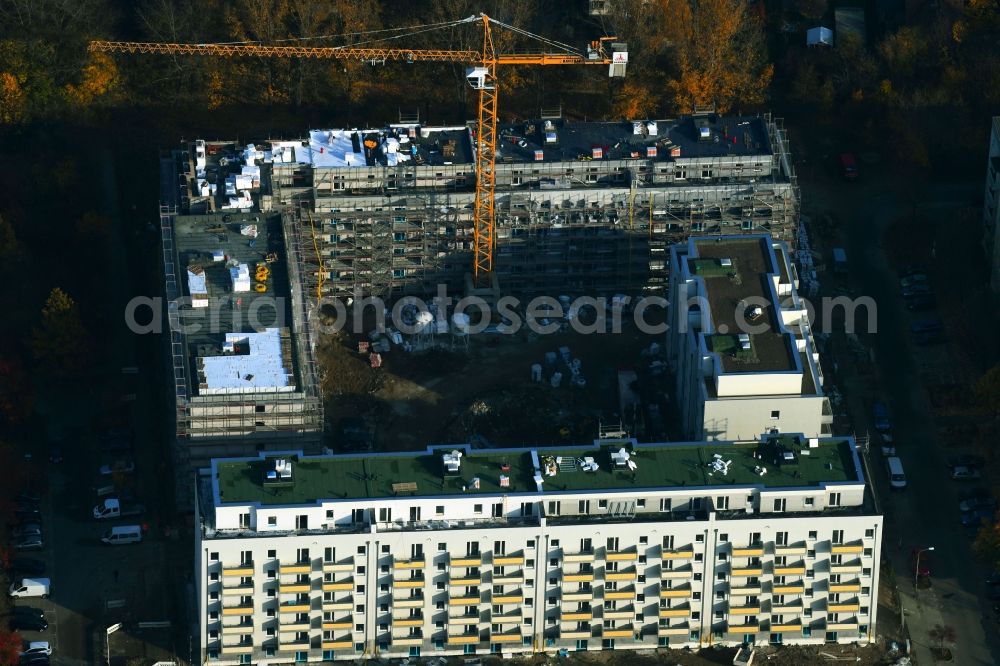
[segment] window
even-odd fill
[[[843,530],[834,530],[832,534],[831,543],[834,544],[843,544],[844,540],[844,534]]]
[[[804,505],[808,507],[810,507],[814,506],[814,498],[812,497],[808,497],[804,498]]]
[[[267,551],[267,557],[270,559],[276,559],[276,550],[272,549]]]
[[[277,516],[268,516],[267,521],[268,526],[276,526],[277,524]]]
[[[661,498],[659,503],[661,512],[671,512],[671,498]]]
[[[716,499],[716,510],[727,510],[729,507],[729,496],[718,496]]]
[[[549,501],[547,510],[549,515],[558,516],[559,514],[560,506],[560,502],[556,501]]]
[[[357,547],[357,554],[360,555],[364,555],[366,552],[366,546],[362,545]]]
[[[639,544],[642,545],[647,545],[648,543],[648,537],[646,536],[640,536],[639,539]]]
[[[695,539],[696,543],[703,543],[704,541],[704,534],[696,534]]]
[[[445,508],[444,505],[437,505],[435,508],[435,515],[438,516],[443,516],[445,512]]]
[[[598,505],[600,509],[606,509],[608,505],[608,501],[603,499],[598,501]]]
[[[838,491],[833,493],[830,493],[829,498],[829,506],[836,507],[841,505],[841,495]]]
[[[331,547],[326,547],[324,550],[324,562],[333,562],[335,559],[335,549]]]
[[[778,410],[773,410],[770,412],[770,416],[771,420],[778,420],[780,417],[780,411]]]
[[[437,548],[438,552],[445,552],[447,548],[447,547],[446,543],[440,542],[437,544]]]
[[[775,498],[773,502],[773,512],[783,512],[786,507],[786,499],[782,498]]]
[[[874,538],[875,530],[870,528],[865,530],[865,538]]]
[[[474,504],[474,513],[479,514],[483,513],[483,505],[481,504]]]
[[[811,540],[816,540],[817,538],[817,532],[815,531],[809,531],[808,534],[808,539]]]
[[[776,545],[783,546],[788,544],[788,532],[775,532],[775,541]]]

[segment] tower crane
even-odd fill
[[[92,52],[135,54],[194,55],[233,57],[340,59],[376,62],[395,61],[414,62],[418,61],[457,62],[466,64],[466,78],[471,87],[478,91],[478,113],[475,138],[476,187],[474,209],[474,244],[473,282],[474,286],[486,286],[492,272],[495,243],[495,169],[499,88],[496,73],[498,67],[512,65],[608,65],[610,77],[624,76],[628,56],[625,44],[613,42],[614,37],[603,37],[590,43],[585,52],[512,26],[483,14],[454,21],[402,29],[394,29],[354,34],[373,37],[354,45],[337,46],[271,45],[251,42],[194,44],[118,41],[91,41],[87,49]],[[478,24],[482,30],[481,50],[441,49],[413,49],[384,44],[409,35],[457,26],[464,24]],[[541,42],[545,50],[526,53],[497,53],[492,30],[495,26]],[[385,32],[398,33],[384,37]]]

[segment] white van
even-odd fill
[[[112,528],[105,532],[101,539],[103,543],[111,545],[121,545],[134,543],[138,543],[142,541],[142,528],[138,525],[125,525]]]
[[[891,488],[895,490],[903,490],[906,486],[906,479],[902,464],[899,457],[889,457],[885,460]]]
[[[47,598],[50,591],[50,579],[46,578],[26,578],[15,582],[10,586],[9,591],[10,596],[15,598],[36,597]]]

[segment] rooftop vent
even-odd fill
[[[265,476],[265,483],[272,484],[290,483],[292,480],[292,464],[291,460],[283,459],[273,459],[273,467],[267,470]]]
[[[751,342],[749,334],[743,333],[738,334],[738,338],[742,350],[751,350]]]
[[[603,147],[592,147],[592,159],[603,159]]]
[[[648,121],[646,124],[646,128],[649,136],[656,136],[658,132],[657,122],[653,121]]]
[[[540,149],[534,151],[534,160],[537,161],[543,161],[544,159],[544,151]]]
[[[699,140],[709,140],[711,136],[710,128],[706,126],[701,126],[703,127],[699,127]]]
[[[722,258],[720,259],[719,260],[719,265],[723,267],[732,267],[732,260],[729,258]]]
[[[446,474],[457,474],[460,472],[461,458],[463,454],[461,451],[453,450],[451,452],[443,454],[443,462]]]

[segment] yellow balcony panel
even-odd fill
[[[240,586],[228,587],[224,587],[222,591],[222,596],[239,596],[252,595],[254,591],[254,585],[238,585]]]
[[[667,560],[678,559],[689,559],[693,558],[694,552],[693,550],[665,550],[661,552],[661,559]]]
[[[450,561],[450,566],[455,567],[463,566],[470,567],[478,567],[482,565],[482,558],[477,556],[473,557],[452,558]]]
[[[760,614],[760,606],[734,606],[729,608],[729,615],[756,615]]]
[[[327,563],[323,565],[322,570],[324,572],[334,573],[339,572],[352,572],[355,566],[353,562],[346,563]]]
[[[480,602],[480,595],[475,596],[461,597],[454,597],[450,598],[448,602],[450,606],[465,605],[478,605]]]
[[[308,631],[310,628],[310,623],[307,621],[303,622],[293,622],[285,624],[278,624],[278,632],[285,632]]]
[[[771,609],[771,614],[800,614],[804,611],[800,601],[793,604],[772,604]]]
[[[605,575],[605,579],[609,581],[630,581],[635,580],[637,576],[636,572],[632,571],[633,572],[607,572]]]
[[[856,602],[851,603],[829,603],[827,607],[827,612],[856,612],[860,611],[860,604]]]
[[[511,643],[516,642],[521,643],[523,638],[519,631],[518,633],[490,633],[489,643]]]
[[[223,644],[221,648],[222,654],[252,654],[254,647],[253,645],[227,645]]]
[[[254,624],[245,624],[225,625],[222,625],[222,635],[234,635],[252,633],[254,630]]]
[[[628,609],[626,610],[603,610],[603,619],[610,620],[631,620],[635,614],[635,609]]]
[[[859,554],[863,553],[863,545],[859,544],[839,544],[831,546],[831,552],[834,554]]]
[[[692,611],[691,611],[690,607],[685,606],[681,607],[660,608],[657,615],[661,618],[686,617],[690,615]]]
[[[353,601],[339,601],[337,602],[322,602],[322,611],[350,611],[354,606]]]
[[[690,597],[692,592],[688,586],[683,588],[662,588],[659,593],[660,598],[685,598]]]
[[[421,637],[413,637],[407,636],[398,638],[394,637],[390,639],[393,646],[410,647],[418,647],[422,645],[424,639]]]
[[[524,599],[523,594],[518,593],[516,594],[499,594],[501,595],[494,594],[492,597],[492,603],[496,604],[513,603],[523,603]]]
[[[345,637],[343,638],[331,641],[323,641],[321,644],[323,650],[336,650],[353,649],[354,645],[353,640],[349,637]]]
[[[575,630],[561,631],[559,632],[560,638],[573,639],[586,639],[592,637],[592,632],[589,630]]]
[[[830,574],[858,574],[862,572],[862,568],[861,564],[843,564],[839,565],[830,565]]]
[[[632,638],[634,634],[634,630],[630,628],[622,629],[618,628],[612,629],[603,629],[602,636],[605,638]]]
[[[447,643],[451,645],[464,645],[475,644],[479,642],[479,634],[463,634],[461,635],[449,635],[447,638]]]
[[[786,585],[774,585],[772,588],[772,594],[804,594],[804,584],[788,584]]]
[[[278,647],[278,651],[305,651],[309,650],[310,645],[309,641],[295,641],[283,642],[279,640]]]
[[[310,591],[310,584],[300,584],[291,584],[279,585],[279,593],[306,593]]]
[[[422,607],[424,604],[424,598],[402,598],[392,600],[392,606],[396,608],[411,608]]]
[[[775,556],[799,556],[806,555],[808,549],[804,546],[775,546]]]
[[[731,577],[746,577],[761,576],[763,572],[762,567],[739,568],[735,567],[731,571]]]
[[[726,628],[729,633],[744,634],[756,633],[760,631],[759,624],[749,624],[747,625],[730,625]]]
[[[310,564],[306,564],[298,563],[300,564],[283,565],[279,565],[279,574],[306,574],[311,573],[312,569]]]
[[[523,566],[525,559],[522,555],[517,555],[515,556],[497,556],[493,558],[493,562],[494,566]]]
[[[491,582],[495,585],[524,584],[524,574],[518,573],[519,574],[498,576],[494,575]]]
[[[395,560],[393,563],[393,570],[404,570],[421,569],[426,566],[426,561],[422,559],[413,559],[409,560]]]
[[[617,552],[613,551],[608,551],[605,555],[605,561],[638,561],[638,553],[634,551],[621,551]]]
[[[523,624],[524,619],[520,612],[515,614],[505,615],[492,615],[489,621],[492,624]],[[589,620],[589,616],[585,619]]]
[[[861,590],[861,585],[858,583],[831,583],[828,590],[832,593],[859,593]]]
[[[481,576],[474,576],[476,577],[458,578],[452,578],[448,581],[449,586],[477,586],[482,583]]]
[[[322,630],[351,630],[353,627],[353,622],[352,618],[342,618],[334,621],[322,623]]]
[[[762,588],[759,584],[755,586],[746,586],[730,588],[729,592],[730,596],[743,596],[758,595],[762,593]]]
[[[322,591],[349,591],[353,590],[353,581],[342,581],[340,582],[324,582],[322,585]]]
[[[689,578],[693,575],[693,571],[690,569],[662,569],[661,572],[660,578],[664,580],[671,579],[685,579]]]
[[[802,627],[801,622],[796,622],[794,623],[790,623],[772,624],[769,630],[773,633],[789,631],[800,631]]]
[[[608,600],[631,600],[635,598],[636,594],[635,590],[606,590],[603,597]]]
[[[298,613],[303,612],[309,612],[310,608],[310,603],[296,603],[294,604],[285,604],[279,605],[279,612],[284,613],[289,613],[294,612]]]
[[[245,566],[233,567],[224,567],[221,574],[225,577],[232,577],[236,576],[243,577],[249,577],[254,575],[254,569],[252,565],[243,565]]]
[[[562,559],[564,563],[580,563],[593,562],[595,557],[593,552],[587,553],[564,554]]]
[[[805,566],[776,566],[774,569],[774,575],[804,575],[806,571]]]
[[[416,627],[423,626],[424,622],[425,622],[423,618],[411,618],[394,618],[392,621],[392,627]]]
[[[581,591],[564,593],[560,596],[563,601],[589,601],[593,599],[593,590],[588,591]]]
[[[245,616],[253,614],[254,610],[252,605],[245,605],[243,606],[235,606],[223,607],[222,612],[223,616]]]
[[[560,619],[563,621],[590,621],[593,617],[593,611],[574,611],[572,612],[567,612],[561,613]]]
[[[732,553],[732,557],[758,557],[763,556],[764,552],[763,546],[749,546],[747,547],[733,548]]]
[[[657,633],[658,636],[673,636],[688,635],[690,632],[690,627],[686,626],[670,627],[659,627]]]
[[[426,583],[426,579],[421,578],[417,579],[408,579],[396,580],[392,583],[394,588],[403,589],[412,589],[424,587]]]
[[[853,630],[858,630],[858,621],[847,621],[845,622],[838,622],[834,623],[828,622],[826,626],[826,631]]]
[[[577,573],[575,574],[564,574],[563,579],[564,582],[593,582],[594,578],[594,573]]]

